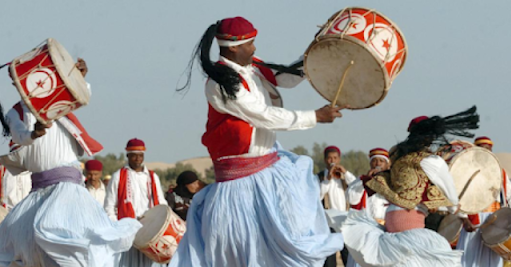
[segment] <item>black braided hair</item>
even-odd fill
[[[212,44],[217,33],[217,30],[221,22],[221,21],[216,22],[218,23],[210,25],[195,48],[190,61],[187,67],[186,76],[187,74],[187,82],[183,87],[175,89],[178,91],[188,90],[191,85],[191,75],[194,61],[197,57],[205,74],[216,82],[218,83],[224,101],[236,99],[236,94],[239,90],[239,85],[241,82],[241,78],[235,70],[223,64],[212,62],[210,58],[210,52]]]
[[[468,130],[479,129],[479,116],[476,112],[476,105],[467,110],[453,115],[444,117],[436,116],[423,120],[410,128],[410,133],[406,140],[398,144],[395,151],[392,156],[393,160],[394,161],[407,154],[423,150],[433,144],[441,146],[450,144],[446,136],[447,134],[455,136],[466,137],[471,138],[475,136]]]
[[[3,108],[0,102],[0,122],[3,128],[3,136],[7,137],[11,135],[10,130],[10,128],[6,121],[5,116],[4,118]]]

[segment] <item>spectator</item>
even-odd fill
[[[192,171],[184,171],[178,176],[177,181],[177,186],[167,192],[166,198],[169,205],[175,213],[179,215],[183,220],[186,220],[187,213],[193,197],[199,190],[203,188],[204,184],[198,178],[196,174]]]
[[[88,160],[85,165],[86,187],[93,197],[103,206],[106,194],[105,186],[101,181],[103,166],[101,162],[97,160]]]

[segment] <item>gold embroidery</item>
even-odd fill
[[[432,154],[424,152],[416,152],[402,157],[393,164],[390,172],[380,173],[367,182],[367,186],[376,192],[384,196],[388,201],[404,208],[411,209],[415,208],[418,204],[423,203],[429,209],[437,208],[441,206],[452,206],[452,204],[439,189],[435,185],[431,184],[426,174],[421,168],[420,163],[423,159]]]

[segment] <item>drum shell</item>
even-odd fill
[[[159,263],[169,263],[174,253],[186,230],[186,223],[166,205],[159,205],[149,210],[140,218],[140,222],[143,224],[143,228],[150,227],[153,225],[154,221],[160,226],[158,231],[150,238],[140,236],[145,233],[141,229],[137,234],[133,246],[139,250],[152,260]],[[159,216],[163,214],[166,216]]]
[[[406,59],[407,49],[406,42],[400,30],[387,18],[378,12],[358,7],[352,7],[338,12],[331,17],[307,49],[304,56],[304,70],[312,86],[326,99],[330,101],[334,99],[344,72],[351,59],[355,61],[348,74],[340,96],[336,104],[341,105],[348,104],[350,109],[362,109],[374,106],[381,102],[386,95],[394,79],[403,67]],[[396,53],[389,56],[391,53],[382,54],[381,49],[376,48],[374,39],[382,41],[377,38],[381,33],[372,35],[375,28],[389,33],[392,37],[390,49],[394,49]],[[359,23],[361,28],[356,31],[348,30],[344,32],[339,25],[347,22],[351,18]],[[316,54],[330,53],[331,46],[347,46],[340,51],[333,51],[332,55],[325,58],[316,59]],[[353,98],[364,97],[368,92],[357,93],[361,90],[367,90],[370,94],[369,99],[360,100],[360,102],[353,103]],[[366,82],[368,77],[375,80],[374,82]],[[356,77],[365,75],[365,77]]]
[[[56,40],[50,38],[40,46],[35,48],[31,51],[13,60],[10,66],[10,73],[16,87],[23,101],[39,122],[46,124],[63,116],[70,112],[88,104],[90,95],[87,91],[87,86],[85,81],[79,72],[74,66],[74,62],[67,52]],[[56,62],[61,62],[60,65]],[[64,61],[66,64],[62,65]]]
[[[462,220],[457,217],[456,215],[450,214],[445,217],[444,218],[440,224],[438,231],[439,234],[446,238],[447,242],[448,241],[452,248],[455,248],[459,240],[462,228],[463,228],[463,224]]]
[[[506,260],[511,260],[511,208],[505,207],[497,211],[490,216],[481,227],[481,234],[483,243]]]

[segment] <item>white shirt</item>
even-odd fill
[[[4,202],[8,210],[12,209],[27,196],[30,192],[32,187],[31,180],[31,172],[24,172],[20,174],[15,176],[11,174],[7,169],[3,178],[2,184],[4,188],[3,194],[4,198]]]
[[[345,193],[341,179],[337,179],[333,178],[329,180],[325,178],[328,176],[328,169],[324,169],[324,175],[325,179],[320,183],[320,198],[322,201],[327,193],[328,197],[330,209],[333,209],[341,211],[346,211],[347,200],[347,196]],[[346,183],[348,186],[357,179],[353,174],[348,171],[345,172],[344,175]]]
[[[149,195],[151,191],[151,178],[148,170],[145,166],[142,172],[136,172],[128,166],[125,166],[129,169],[127,174],[130,181],[131,197],[131,201],[136,217],[142,216],[150,207]],[[112,220],[117,220],[118,192],[120,177],[120,170],[119,170],[113,174],[106,191],[106,196],[104,206],[107,213]],[[154,176],[159,204],[168,205],[163,193],[158,175],[155,172]]]
[[[45,171],[58,167],[67,166],[81,167],[77,156],[81,154],[81,148],[74,138],[62,125],[60,120],[69,120],[64,117],[56,121],[54,121],[52,127],[48,128],[45,135],[35,140],[31,138],[31,133],[34,129],[34,124],[37,122],[35,116],[31,113],[22,101],[22,105],[24,116],[24,121],[20,120],[18,112],[12,108],[6,115],[6,119],[10,127],[13,141],[23,147],[9,156],[22,166],[21,170],[27,170],[34,173]],[[9,169],[9,164],[4,165]],[[19,173],[13,172],[16,176]]]
[[[221,56],[220,60],[240,74],[247,83],[250,91],[246,90],[242,84],[236,94],[237,100],[228,100],[224,103],[219,85],[213,80],[209,79],[206,85],[205,93],[208,101],[215,110],[223,114],[229,114],[241,119],[255,128],[252,133],[250,149],[248,153],[242,156],[252,157],[265,155],[269,153],[276,141],[276,131],[302,130],[311,128],[316,125],[316,116],[314,110],[308,111],[292,111],[277,107],[272,106],[271,99],[267,90],[262,84],[260,71],[251,65],[247,66],[241,66]],[[287,75],[279,75],[276,77],[279,86],[286,87],[293,87],[303,79],[291,78],[286,79]]]
[[[370,216],[376,219],[384,219],[385,215],[389,202],[381,195],[376,193],[366,199],[366,210]],[[362,180],[358,179],[350,184],[347,189],[348,199],[351,205],[355,205],[359,204],[363,196],[366,192]]]
[[[104,205],[106,194],[106,189],[102,181],[100,181],[100,187],[96,189],[92,184],[87,184],[87,189],[91,194],[101,205],[101,206],[105,206]]]

